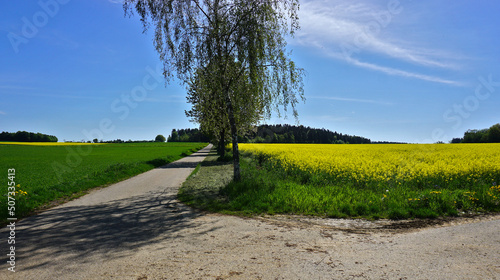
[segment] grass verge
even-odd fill
[[[463,214],[474,214],[492,212],[500,212],[500,205],[490,199],[500,193],[500,186],[477,186],[475,190],[463,189],[449,189],[443,188],[438,191],[430,189],[401,189],[374,190],[358,187],[347,182],[335,182],[320,174],[301,173],[296,171],[290,172],[282,169],[250,154],[246,154],[241,158],[242,178],[241,182],[231,182],[233,164],[216,162],[216,155],[211,155],[200,167],[197,173],[185,182],[179,193],[180,200],[194,207],[209,211],[243,215],[270,214],[292,214],[322,216],[337,218],[358,218],[375,219],[386,218],[395,220],[413,218],[435,218],[445,216],[459,216]]]
[[[212,150],[205,160],[197,166],[197,167],[183,184],[178,193],[178,199],[186,204],[195,208],[216,212],[223,212],[228,209],[226,206],[228,202],[222,191],[228,183],[232,181],[232,171],[233,169],[232,162],[218,160],[218,157],[214,149]]]

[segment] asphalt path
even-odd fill
[[[160,241],[179,229],[189,227],[189,222],[198,215],[176,200],[177,190],[198,164],[205,159],[212,146],[211,144],[198,152],[162,167],[157,168],[116,184],[92,192],[82,197],[51,209],[40,214],[18,221],[15,228],[15,274],[7,270],[11,265],[5,263],[11,257],[5,256],[11,252],[7,240],[11,230],[5,226],[0,232],[6,241],[0,243],[0,250],[4,260],[0,274],[0,279],[66,279],[75,278],[92,279],[82,269],[86,264],[99,263],[118,258],[123,258],[134,254],[135,250],[146,244]]]

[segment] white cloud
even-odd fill
[[[0,111],[0,115],[7,115],[7,113],[3,111]]]
[[[369,2],[358,1],[312,0],[302,4],[300,12],[301,28],[296,37],[296,43],[302,45],[316,48],[332,58],[345,61],[356,66],[381,72],[391,75],[400,76],[453,85],[459,85],[458,82],[427,75],[420,74],[394,68],[361,61],[355,57],[360,54],[369,54],[392,59],[397,61],[426,67],[453,70],[459,68],[457,64],[451,60],[452,54],[439,50],[417,47],[418,43],[405,41],[405,34],[396,34],[388,32],[397,17],[402,18],[403,4],[391,10],[385,6],[376,6]]]
[[[460,82],[451,80],[443,79],[439,77],[415,73],[397,69],[378,65],[359,61],[358,59],[349,58],[345,60],[354,65],[365,68],[382,72],[391,75],[404,76],[402,77],[414,78],[422,80],[440,83],[458,86],[463,85]]]

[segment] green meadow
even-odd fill
[[[10,144],[5,142],[0,144],[0,173],[3,173],[2,186],[3,194],[0,195],[0,218],[4,223],[8,215],[8,186],[15,182],[15,217],[19,219],[35,211],[43,209],[51,205],[83,195],[89,189],[114,183],[177,160],[194,152],[204,147],[206,143],[130,143],[114,144],[50,145],[36,144],[30,145]]]

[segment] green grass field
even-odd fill
[[[203,143],[133,143],[89,145],[45,145],[41,144],[31,145],[24,145],[0,143],[0,171],[3,175],[2,186],[3,193],[0,197],[0,220],[5,221],[8,216],[8,194],[8,185],[14,182],[16,187],[15,217],[19,219],[38,209],[43,208],[57,200],[64,200],[80,196],[88,189],[117,182],[176,160],[192,153],[207,145]],[[9,178],[9,169],[15,169],[15,175]]]

